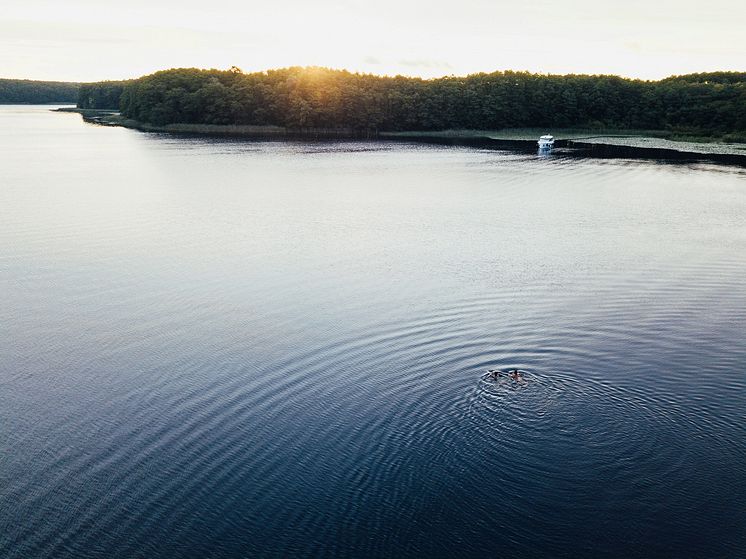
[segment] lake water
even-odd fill
[[[583,159],[402,143],[256,142],[178,138],[84,124],[78,115],[49,112],[48,107],[0,107],[0,557],[306,557],[732,558],[746,555],[746,170],[717,165]],[[485,378],[492,367],[525,369],[524,382]]]

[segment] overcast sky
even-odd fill
[[[0,0],[0,77],[86,81],[135,77],[161,69],[173,67],[227,68],[234,64],[248,71],[295,65],[317,65],[383,74],[402,74],[428,77],[510,69],[549,73],[610,73],[650,79],[697,71],[746,70],[746,0],[448,0],[307,0],[173,0]]]

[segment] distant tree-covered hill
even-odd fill
[[[707,73],[698,73],[668,77],[661,82],[684,82],[691,83],[714,84],[736,84],[746,82],[746,72],[711,72]]]
[[[32,104],[55,103],[74,103],[78,101],[78,90],[81,84],[69,82],[38,81],[30,80],[0,79],[0,104]]]
[[[746,73],[713,73],[678,76],[658,81],[642,81],[604,75],[542,75],[520,72],[499,72],[428,80],[406,77],[384,77],[316,67],[292,67],[264,72],[244,73],[235,67],[230,70],[171,69],[126,82],[105,82],[83,86],[80,92],[96,89],[96,95],[82,100],[101,99],[101,107],[112,105],[120,91],[119,106],[125,117],[157,125],[176,123],[278,125],[293,129],[316,128],[341,128],[363,132],[415,130],[472,129],[496,129],[510,127],[574,127],[671,130],[707,134],[720,134],[746,131]],[[96,109],[96,102],[81,106]]]

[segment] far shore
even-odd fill
[[[367,134],[348,129],[328,128],[289,129],[281,126],[192,124],[185,123],[162,125],[155,125],[125,118],[116,111],[101,109],[81,109],[73,107],[62,107],[54,111],[79,113],[86,122],[103,126],[118,126],[142,131],[174,134],[255,139],[281,139],[285,138],[391,140],[460,145],[527,152],[536,150],[536,138],[548,132],[555,136],[555,152],[565,155],[574,155],[604,158],[632,158],[689,161],[704,160],[746,166],[746,143],[727,142],[714,138],[683,136],[674,132],[655,130],[628,130],[572,128],[550,130],[533,128],[490,130],[461,130],[382,132]]]

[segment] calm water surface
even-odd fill
[[[746,171],[730,167],[562,158],[409,144],[250,142],[176,138],[83,124],[77,115],[53,114],[44,107],[1,107],[0,120],[0,555],[4,558],[63,557],[390,557],[729,558],[746,557]],[[525,369],[525,382],[485,379],[490,367]]]

